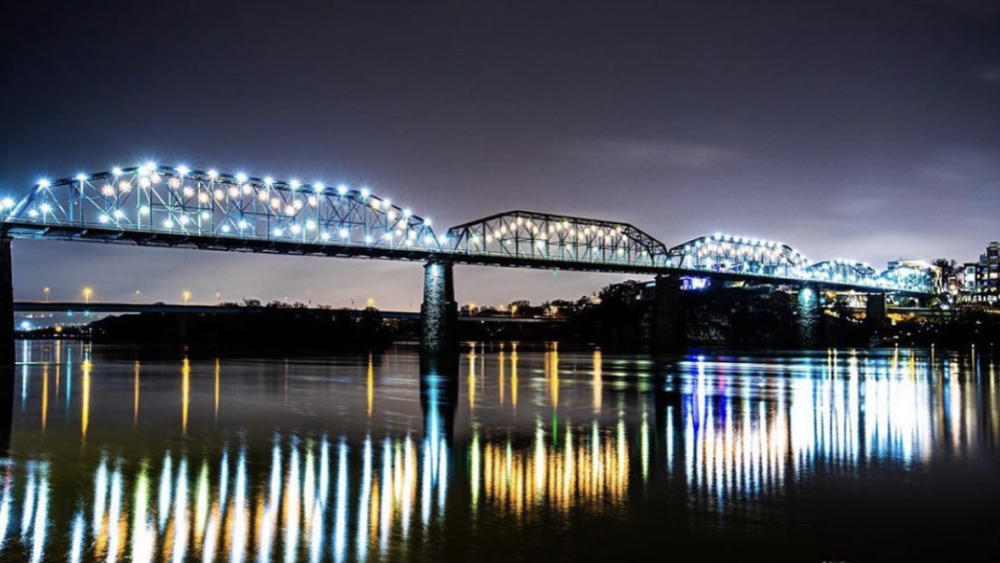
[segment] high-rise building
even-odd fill
[[[993,241],[988,246],[985,253],[981,254],[978,262],[969,263],[965,264],[965,289],[970,296],[971,301],[976,302],[995,303],[1000,302],[1000,241]]]

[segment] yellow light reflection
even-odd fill
[[[594,349],[592,362],[593,380],[592,384],[593,392],[593,411],[595,414],[600,413],[602,406],[602,388],[603,384],[602,373],[602,354],[600,349]]]
[[[140,362],[136,361],[134,365],[134,426],[137,425],[138,420],[140,388],[140,375],[141,369]]]
[[[41,403],[41,429],[43,433],[45,432],[47,423],[48,404],[49,364],[47,363],[43,365],[42,405]]]
[[[190,394],[190,371],[191,371],[189,359],[185,357],[182,363],[182,435],[186,436],[187,432]]]
[[[370,421],[372,417],[374,401],[374,379],[373,354],[368,355],[366,380],[367,384],[367,416]]]
[[[82,440],[86,439],[89,423],[90,394],[91,376],[92,365],[89,360],[85,360],[82,365],[82,399],[81,422],[81,428]]]

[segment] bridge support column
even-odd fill
[[[823,322],[820,292],[818,287],[808,283],[802,287],[797,296],[797,332],[799,345],[807,348],[821,345]]]
[[[865,324],[871,331],[877,331],[885,321],[887,313],[886,295],[883,291],[876,293],[868,293],[866,300],[866,309]]]
[[[674,275],[658,275],[655,282],[655,300],[652,347],[656,351],[676,351],[684,348],[687,342],[684,310],[681,296],[681,277]]]
[[[421,307],[421,347],[424,352],[441,353],[456,351],[458,343],[457,333],[458,313],[458,306],[454,296],[453,265],[449,263],[431,262],[425,265],[424,274],[424,295]]]

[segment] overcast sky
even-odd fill
[[[338,182],[363,183],[444,227],[515,208],[631,222],[670,245],[719,231],[784,241],[814,259],[850,257],[880,265],[896,257],[975,259],[988,241],[1000,238],[1000,3],[986,0],[728,1],[405,1],[55,1],[9,2],[0,21],[0,192],[20,194],[40,176],[66,176],[146,161]],[[300,300],[343,305],[373,297],[383,309],[419,308],[421,268],[412,264],[144,249],[106,245],[16,241],[15,288],[17,299],[38,299],[49,285],[53,299],[76,299],[86,283],[100,300],[125,300],[138,288],[150,299],[179,301],[181,290],[193,291],[195,301],[249,297]],[[617,276],[462,267],[455,273],[459,300],[481,303],[577,297],[621,278]]]

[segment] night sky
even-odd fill
[[[394,2],[317,0],[137,2],[133,1],[8,1],[0,18],[0,193],[20,194],[41,176],[62,177],[146,161],[361,185],[433,219],[436,230],[509,209],[525,209],[631,222],[671,246],[719,231],[784,241],[816,260],[849,256],[883,268],[886,260],[901,257],[974,259],[1000,232],[1000,3],[986,0],[728,1],[653,2],[601,1]],[[15,241],[15,290],[17,299],[40,299],[45,285],[56,299],[79,299],[81,286],[93,286],[96,300],[127,300],[137,288],[149,299],[177,302],[185,289],[199,302],[250,297],[361,306],[371,296],[382,309],[418,309],[422,269],[416,264],[248,255],[91,244]],[[458,298],[482,303],[579,297],[621,276],[463,267],[456,271]]]

